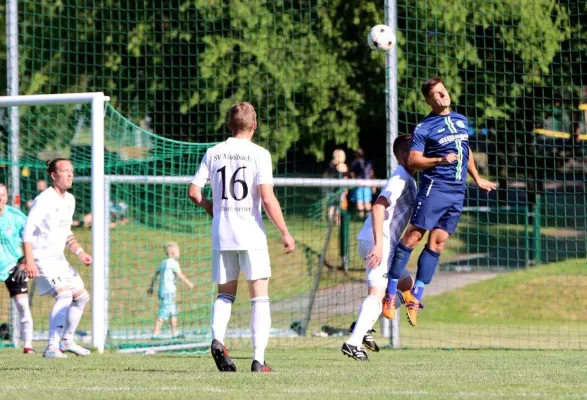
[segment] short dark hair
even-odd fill
[[[422,84],[421,89],[422,94],[426,97],[428,96],[433,87],[440,83],[444,83],[443,82],[439,77],[435,76],[428,79]]]
[[[394,140],[393,147],[393,152],[397,159],[397,157],[400,151],[405,150],[409,150],[410,145],[411,143],[412,135],[408,134],[409,135],[403,135],[399,136]]]
[[[56,158],[46,162],[47,170],[47,171],[50,177],[51,175],[51,173],[56,172],[56,164],[60,161],[67,161],[71,162],[71,160],[67,158]]]

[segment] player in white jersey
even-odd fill
[[[233,105],[229,113],[228,127],[233,134],[231,138],[209,149],[206,153],[189,187],[188,195],[197,206],[204,208],[212,218],[212,279],[218,286],[218,294],[213,307],[212,327],[214,339],[211,346],[211,351],[219,371],[236,371],[236,367],[232,361],[224,344],[225,335],[237,289],[237,280],[241,269],[246,278],[252,305],[252,320],[253,362],[251,368],[252,372],[271,372],[264,359],[264,354],[268,341],[271,322],[268,292],[268,282],[271,272],[267,241],[261,211],[262,205],[270,219],[281,233],[286,254],[294,250],[295,242],[288,230],[279,203],[274,194],[271,156],[267,150],[250,141],[257,127],[256,112],[251,104],[244,102]],[[202,188],[209,181],[212,188],[212,202],[202,195]]]
[[[73,180],[73,166],[69,159],[58,158],[47,163],[47,169],[52,181],[52,186],[41,193],[34,200],[23,231],[23,241],[27,273],[30,278],[36,278],[37,287],[40,295],[51,294],[55,299],[55,303],[51,311],[49,321],[49,341],[43,356],[49,358],[66,358],[65,351],[84,356],[89,355],[90,351],[76,344],[73,340],[73,336],[82,316],[85,307],[89,301],[89,295],[80,276],[65,258],[64,251],[65,246],[75,253],[83,264],[88,265],[92,264],[92,257],[84,251],[71,231],[71,226],[75,209],[75,197],[66,190],[71,188]]]
[[[352,333],[350,337],[343,345],[341,349],[343,353],[357,360],[364,361],[368,360],[367,354],[361,344],[375,351],[379,350],[371,335],[373,325],[379,317],[382,311],[382,301],[386,293],[388,266],[389,259],[410,219],[413,202],[417,192],[417,185],[407,165],[410,145],[411,135],[397,137],[393,145],[393,152],[399,164],[386,184],[372,208],[372,213],[365,222],[364,226],[358,235],[358,246],[361,257],[365,262],[369,295],[364,300],[360,308],[357,321],[351,327]],[[410,273],[406,272],[401,277],[398,286],[405,290],[410,290],[413,283]],[[393,312],[395,312],[395,304],[393,304]]]

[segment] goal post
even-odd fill
[[[106,334],[105,325],[105,278],[104,274],[105,258],[105,220],[107,213],[107,206],[104,202],[104,113],[105,103],[109,101],[109,97],[100,92],[93,93],[81,93],[9,96],[0,96],[0,107],[38,106],[49,105],[89,104],[91,108],[91,138],[92,142],[91,159],[92,164],[91,207],[94,221],[92,225],[92,237],[93,257],[92,280],[93,293],[92,310],[92,345],[100,352],[104,351],[105,338]],[[18,143],[12,143],[12,147],[18,148]]]

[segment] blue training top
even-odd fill
[[[0,217],[0,281],[5,281],[8,277],[9,272],[23,255],[22,246],[22,240],[21,236],[26,220],[26,216],[19,210],[10,206],[6,205],[3,213]]]
[[[451,165],[438,165],[423,171],[421,186],[431,182],[460,187],[465,191],[469,155],[468,132],[468,123],[466,117],[452,110],[449,115],[442,115],[431,113],[415,128],[412,138],[411,151],[421,151],[426,158],[443,157],[450,153],[458,154],[458,160]]]

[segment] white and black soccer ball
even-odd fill
[[[382,52],[387,52],[391,50],[394,45],[396,41],[396,37],[394,33],[390,27],[386,25],[375,25],[369,32],[367,40],[369,45],[372,50]]]

